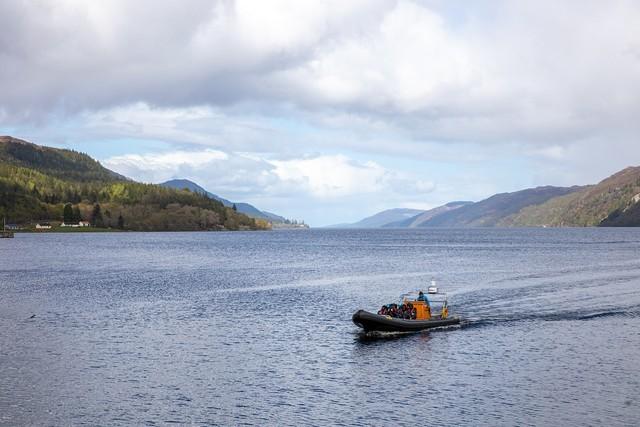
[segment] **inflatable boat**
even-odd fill
[[[352,315],[352,321],[366,332],[378,331],[383,332],[412,332],[426,329],[456,325],[460,323],[460,318],[455,316],[449,317],[447,295],[438,291],[434,281],[428,289],[426,294],[421,291],[417,291],[402,295],[400,304],[386,304],[377,314],[360,309]]]
[[[362,310],[358,310],[352,317],[353,322],[360,327],[366,332],[372,331],[391,332],[410,332],[423,330],[425,329],[455,325],[460,323],[460,317],[448,317],[443,319],[439,316],[435,316],[427,320],[393,318],[393,317],[385,315],[380,315]]]

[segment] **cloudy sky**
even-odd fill
[[[626,166],[640,164],[640,4],[636,1],[350,1],[82,1],[0,1],[0,132],[46,145],[71,148],[88,153],[113,170],[144,182],[159,182],[172,178],[187,178],[220,195],[319,226],[353,220],[392,207],[430,208],[452,200],[478,200],[496,193],[545,184],[564,185],[593,183]]]

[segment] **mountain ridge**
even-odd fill
[[[436,216],[422,223],[420,227],[490,227],[497,226],[502,219],[518,212],[525,207],[543,203],[552,198],[577,191],[580,187],[564,187],[543,186],[511,192],[499,193],[482,200]]]
[[[350,223],[336,224],[325,227],[327,228],[377,228],[389,223],[400,221],[410,218],[425,211],[419,209],[403,208],[393,208],[382,211],[370,216],[366,217],[361,220],[354,223]]]
[[[566,187],[542,186],[504,193],[499,193],[477,202],[467,203],[454,209],[443,209],[454,202],[420,213],[414,217],[381,225],[382,228],[451,227],[549,227],[620,226],[640,226],[640,166],[630,166],[615,173],[596,184]]]
[[[237,211],[254,218],[264,219],[274,222],[280,222],[284,223],[287,219],[282,216],[265,211],[260,210],[251,204],[243,202],[233,202],[218,195],[210,192],[202,187],[198,184],[188,179],[181,178],[179,179],[173,179],[161,183],[158,185],[176,189],[183,189],[187,188],[191,191],[204,194],[223,203],[227,207],[236,206]]]
[[[382,228],[415,228],[434,217],[449,211],[460,208],[469,204],[474,203],[469,201],[454,201],[423,212],[413,217],[403,220],[383,225]]]
[[[269,229],[268,223],[250,218],[225,206],[220,202],[200,194],[149,184],[138,183],[108,169],[86,154],[70,150],[44,146],[9,136],[2,136],[0,140],[0,216],[6,217],[9,222],[28,225],[36,221],[59,222],[72,220],[68,212],[73,212],[73,221],[89,221],[97,228],[117,228],[144,231]]]
[[[635,226],[640,225],[640,218],[637,214],[640,200],[640,166],[630,166],[602,180],[597,184],[583,187],[578,191],[564,196],[552,199],[538,206],[531,206],[505,219],[502,225],[513,226],[549,226],[553,227],[566,226]]]

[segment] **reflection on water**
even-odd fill
[[[392,333],[386,332],[379,332],[371,331],[367,333],[361,332],[356,332],[356,342],[363,346],[369,346],[378,344],[382,342],[389,341],[404,345],[403,340],[409,340],[410,344],[413,345],[417,342],[425,345],[430,339],[430,334],[436,332],[432,330],[431,331],[411,332],[396,332]],[[453,328],[445,328],[450,330]]]
[[[535,229],[531,230],[312,230],[307,232],[215,233],[20,234],[0,244],[0,424],[182,424],[373,425],[435,422],[446,425],[545,425],[549,424],[634,425],[639,423],[640,379],[637,375],[640,317],[640,229]],[[362,335],[350,319],[358,307],[374,311],[383,303],[394,301],[405,291],[425,287],[433,276],[449,294],[452,314],[464,317],[462,326],[418,333]]]

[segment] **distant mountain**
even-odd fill
[[[233,202],[219,196],[206,190],[194,182],[187,179],[173,179],[159,184],[159,185],[170,188],[179,189],[187,189],[193,192],[206,195],[209,197],[222,202],[227,207],[232,207],[235,203],[237,211],[254,218],[265,219],[274,222],[284,222],[287,220],[283,217],[269,212],[259,210],[251,204],[240,202]]]
[[[378,228],[390,223],[402,221],[413,217],[420,213],[424,212],[423,210],[403,208],[396,208],[383,211],[361,220],[355,223],[341,224],[332,225],[330,228]]]
[[[515,226],[640,226],[640,167],[629,167],[605,179],[596,185],[581,187],[576,191],[564,196],[553,198],[542,204],[528,207],[503,220],[500,225]]]
[[[202,230],[228,230],[270,228],[268,223],[254,219],[225,207],[222,203],[192,192],[182,191],[150,184],[137,183],[106,168],[89,156],[75,151],[42,146],[8,136],[0,136],[0,216],[29,229],[37,221],[77,223],[82,220],[91,222],[96,228],[116,228],[147,231]]]
[[[420,213],[412,217],[399,221],[386,224],[381,227],[386,228],[414,228],[419,227],[424,223],[434,217],[449,211],[460,208],[473,203],[469,201],[455,201]]]
[[[629,167],[603,180],[596,185],[565,187],[546,186],[526,189],[514,192],[497,194],[478,202],[454,202],[426,211],[420,211],[405,209],[392,209],[384,211],[353,224],[341,224],[333,227],[348,228],[411,228],[434,227],[525,227],[604,226],[640,226],[640,167]]]
[[[418,227],[490,227],[502,225],[501,221],[526,207],[541,204],[555,197],[562,196],[578,191],[583,187],[561,187],[545,186],[508,193],[497,194],[479,202],[466,205],[435,216],[421,223]]]
[[[339,227],[360,228],[412,228],[435,227],[482,227],[509,226],[507,219],[511,218],[525,208],[532,206],[538,206],[557,197],[562,197],[579,191],[585,187],[555,187],[548,186],[522,190],[511,193],[505,193],[497,194],[479,202],[459,201],[451,202],[433,209],[425,211],[402,209],[392,209],[384,211],[353,224],[346,224]],[[400,215],[400,219],[392,219]]]
[[[191,191],[196,193],[205,194],[212,198],[216,199],[222,202],[227,206],[231,206],[231,202],[205,190],[205,189],[194,182],[187,179],[173,179],[168,181],[161,183],[159,185],[170,188],[179,189],[187,189]]]

